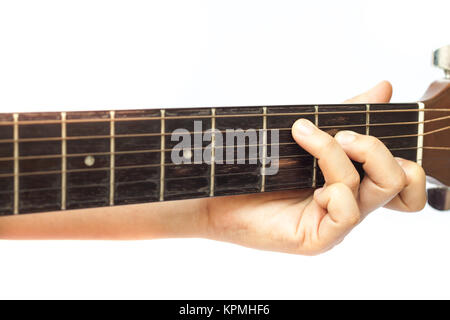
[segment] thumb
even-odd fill
[[[345,101],[344,103],[386,103],[390,101],[392,94],[392,85],[387,81],[382,81],[374,87],[367,91],[359,95]]]

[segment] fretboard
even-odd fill
[[[244,194],[323,186],[324,179],[315,159],[295,143],[291,135],[291,126],[298,118],[306,118],[332,135],[341,130],[349,130],[378,137],[391,151],[393,155],[415,161],[421,162],[421,103],[407,104],[298,105],[284,106],[238,107],[102,111],[86,112],[17,113],[0,114],[0,215],[75,209],[216,196]],[[218,143],[226,137],[227,129],[255,130],[257,134],[256,146],[245,139],[231,147]],[[192,142],[201,143],[179,153],[183,163],[173,163],[173,149],[180,141],[173,141],[173,131],[182,128]],[[277,174],[267,174],[270,165],[278,167]],[[258,159],[249,158],[250,150],[257,150]],[[234,162],[227,163],[226,154],[234,156]],[[276,142],[272,134],[275,129],[280,133]],[[202,137],[211,130],[210,138],[203,142]],[[279,151],[278,157],[272,157],[275,146]],[[355,164],[362,176],[361,165]],[[221,153],[224,162],[217,161]],[[210,158],[209,163],[205,162],[205,156]]]

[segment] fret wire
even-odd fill
[[[443,131],[450,129],[450,125],[446,127],[437,129],[427,132],[420,134],[401,135],[393,136],[377,137],[380,139],[389,139],[396,138],[413,137],[425,136],[427,135]]]
[[[62,170],[61,175],[61,210],[65,210],[66,208],[66,203],[67,181],[67,173],[66,175],[67,167],[67,151],[66,140],[64,139],[66,136],[66,123],[63,121],[61,125],[61,137],[63,138],[61,144],[61,151],[62,155],[61,160],[61,166]],[[61,119],[64,120],[66,119],[66,112],[61,112]]]
[[[214,196],[215,178],[215,141],[216,117],[215,119],[216,113],[216,109],[212,107],[211,112],[212,117],[211,122],[211,154],[210,175],[210,196]]]
[[[312,182],[312,188],[315,188],[317,184],[317,159],[318,158],[314,157],[313,162]],[[316,127],[320,126],[318,124],[319,106],[317,105],[314,106],[315,111],[314,116],[314,120]]]
[[[419,162],[419,152],[424,149],[434,149],[434,147],[424,147],[420,144],[419,140],[423,140],[423,136],[429,134],[449,129],[450,126],[434,130],[430,132],[423,132],[423,123],[427,122],[444,120],[450,118],[450,116],[446,116],[435,119],[428,120],[424,120],[424,112],[434,110],[424,110],[424,105],[418,104],[419,121],[415,122],[386,123],[374,124],[372,126],[377,126],[403,124],[419,124],[418,134],[401,135],[395,136],[377,137],[380,139],[397,138],[414,137],[418,137],[418,144],[416,148],[395,148],[389,150],[417,150],[417,159]],[[14,144],[14,213],[18,213],[19,209],[19,176],[26,175],[35,175],[40,173],[33,172],[25,173],[19,172],[19,160],[21,159],[19,149],[20,142],[28,140],[19,140],[19,126],[23,121],[19,121],[20,117],[19,113],[14,113],[13,116],[14,139],[11,140]],[[72,122],[90,122],[88,121],[66,121],[65,112],[61,114],[61,121],[52,121],[55,123],[61,123],[61,165],[62,171],[44,172],[42,174],[57,172],[61,172],[61,188],[63,188],[65,178],[67,172],[74,172],[91,171],[91,170],[81,169],[67,170],[67,156],[66,140],[74,140],[78,137],[69,137],[72,139],[67,139],[67,135],[62,133],[66,131],[66,124]],[[161,137],[161,150],[150,150],[162,153],[161,164],[159,164],[163,173],[161,176],[162,180],[162,185],[163,193],[162,200],[164,200],[164,167],[172,164],[163,163],[164,153],[172,149],[165,149],[165,141],[164,137],[172,133],[165,133],[165,122],[164,111],[161,109],[161,117],[158,118],[161,120],[161,134],[153,134]],[[366,116],[366,134],[369,134],[371,106],[367,103],[365,112]],[[115,148],[110,147],[110,151],[103,154],[110,154],[111,160],[109,169],[113,172],[115,168],[114,157],[116,153]],[[110,136],[103,136],[110,139],[111,147],[115,138],[114,120],[110,120],[111,124]],[[139,165],[137,166],[129,166],[117,167],[117,169],[138,168],[143,168],[154,165]],[[355,127],[359,127],[362,125],[341,125],[337,126],[325,126],[320,128]],[[299,157],[306,157],[311,155],[293,155],[291,156],[281,156],[280,159],[287,159]],[[252,114],[253,115],[238,115],[234,116],[230,115],[218,116],[224,118],[229,118],[245,116],[261,116]],[[122,154],[147,152],[146,151],[136,150],[134,151],[122,151]],[[316,126],[318,126],[318,105],[314,113]],[[410,108],[405,110],[392,110],[392,112],[402,112],[415,111]],[[284,115],[289,116],[296,115],[292,113],[284,114],[271,114],[268,116]],[[141,135],[126,134],[122,137],[137,137]],[[362,112],[331,112],[331,114],[344,113],[364,113]],[[206,116],[192,116],[191,119],[204,118],[209,118]],[[65,192],[61,193],[61,207],[63,210],[63,193],[65,198]],[[267,140],[263,140],[262,147],[267,149]],[[215,118],[213,112],[211,112],[211,121],[215,123]],[[263,135],[267,135],[267,128],[263,125]],[[386,113],[390,110],[376,110],[376,112]],[[435,147],[444,150],[450,150],[450,148],[444,147]],[[267,117],[263,115],[263,122],[267,122]],[[317,159],[314,159],[315,163],[315,170],[317,170]],[[176,119],[182,119],[185,117],[168,117]],[[280,128],[280,130],[291,130],[291,128]],[[80,139],[89,139],[90,137],[84,136]],[[91,168],[95,170],[101,170],[105,168]],[[73,154],[70,156],[80,156],[80,154]],[[146,120],[142,118],[136,118],[136,120]],[[435,111],[443,112],[442,108]],[[228,174],[219,174],[216,176],[226,175]],[[182,177],[173,179],[186,179]],[[51,121],[41,123],[53,123]],[[30,121],[24,124],[32,124]],[[96,122],[99,120],[89,119]],[[295,143],[284,143],[286,144],[296,144]],[[215,124],[211,126],[215,129]],[[313,185],[317,185],[316,180]],[[160,191],[160,201],[161,199],[161,189]],[[90,155],[93,153],[89,153],[85,155]],[[111,199],[111,190],[110,192],[110,201]],[[132,121],[129,117],[127,120]],[[43,141],[49,140],[44,138]],[[213,147],[212,152],[216,149]],[[422,126],[422,131],[419,130]],[[33,159],[33,156],[28,157]],[[114,180],[114,173],[112,173],[113,177]],[[111,110],[110,114],[114,112]],[[193,177],[186,177],[188,179]],[[214,195],[214,191],[213,193],[209,195]],[[147,134],[143,134],[145,137]],[[0,158],[0,161],[4,159]],[[212,161],[212,164],[216,162]],[[111,184],[114,186],[114,182]]]
[[[370,126],[381,126],[404,125],[411,125],[415,124],[435,122],[443,120],[450,119],[450,116],[441,117],[427,120],[423,120],[422,122],[416,121],[406,122],[376,123],[370,124]],[[154,133],[132,134],[123,134],[115,135],[115,138],[126,138],[149,137],[154,136],[158,137],[163,135],[165,136],[169,136],[173,133]],[[68,137],[66,136],[65,140],[78,140],[101,139],[110,139],[112,135],[99,135],[97,136],[72,136]],[[353,128],[366,127],[366,124],[350,124],[348,125],[335,125],[319,126],[318,129],[330,129],[349,128]],[[49,137],[45,138],[29,138],[19,139],[20,142],[49,141],[58,141],[63,139],[60,137]],[[194,132],[180,133],[180,135],[203,134],[207,131],[201,131],[197,132],[193,131]],[[278,128],[264,129],[269,130],[289,131],[293,129],[289,127],[290,128]],[[12,143],[16,141],[13,139],[0,139],[0,143]],[[217,131],[225,134],[226,130],[217,130]]]
[[[420,166],[422,165],[423,149],[423,143],[424,123],[423,125],[424,119],[424,113],[423,111],[419,111],[418,120],[419,124],[418,125],[418,132],[417,145],[418,149],[417,150],[416,161]],[[418,102],[418,106],[419,110],[424,110],[425,106],[423,102]]]
[[[53,171],[29,172],[25,172],[19,173],[19,176],[24,176],[41,175],[61,173],[61,170],[51,170]],[[142,165],[126,166],[116,167],[115,170],[128,169],[159,167],[161,164],[149,164],[147,165]],[[65,170],[67,172],[79,172],[102,171],[109,170],[109,167],[104,167],[100,168],[76,169]],[[309,154],[304,154],[300,155],[292,155],[280,156],[280,159],[285,159],[289,160],[294,159],[308,157],[313,157]],[[409,150],[416,150],[418,147],[406,147],[404,148],[395,148],[389,149],[390,151]],[[422,147],[422,149],[450,150],[450,147]],[[0,174],[0,178],[11,176],[11,174]],[[175,164],[171,163],[167,163],[163,166],[178,166]],[[236,161],[241,160],[253,160],[256,158],[247,158],[243,159],[236,159]],[[294,167],[288,169],[303,168],[309,168],[307,167]],[[226,174],[215,174],[217,176],[228,175]],[[192,164],[182,164],[185,165],[194,165]],[[185,178],[190,178],[189,176]]]
[[[19,210],[19,144],[18,140],[19,136],[19,132],[18,121],[19,116],[18,112],[13,114],[14,126],[13,130],[14,142],[14,197],[13,212],[14,214],[18,214]]]
[[[110,206],[114,205],[115,173],[115,154],[114,156],[115,148],[115,111],[110,111],[110,137],[111,135],[110,142],[110,182],[109,189],[110,187],[109,194],[109,204]]]
[[[141,153],[162,152],[169,152],[173,149],[145,149],[143,150],[121,151],[116,151],[112,154],[137,154]],[[110,155],[112,152],[94,152],[90,153],[78,153],[66,154],[66,157],[76,157],[85,156]],[[47,159],[58,158],[61,156],[57,154],[53,155],[23,156],[19,157],[19,160],[30,159]],[[376,137],[379,139],[387,139],[402,138],[417,137],[419,134],[411,134],[409,135],[390,136],[386,136]],[[420,134],[423,136],[450,129],[450,125],[446,127],[442,128]],[[267,144],[268,146],[277,145],[295,145],[297,142],[283,142],[285,143],[271,144]],[[9,161],[16,159],[13,157],[0,157],[0,161]],[[237,146],[216,146],[216,149],[232,147],[233,148]],[[244,145],[247,146],[263,146],[263,144],[257,144],[255,145]],[[204,147],[199,148],[192,148],[192,150],[204,149]],[[243,145],[239,145],[236,147],[245,146]],[[267,130],[272,130],[271,128]]]
[[[265,175],[266,163],[267,143],[267,107],[263,107],[263,152],[263,157],[261,173],[262,174],[261,181],[261,192],[265,192]]]
[[[165,130],[165,111],[166,110],[162,109],[160,110],[161,114],[161,138],[160,142],[161,146],[160,161],[160,191],[159,200],[162,201],[164,200],[164,193],[165,185],[164,187],[165,173],[165,151],[161,151],[165,149],[165,134],[164,136]]]
[[[255,172],[249,171],[245,171],[243,172],[229,173],[217,174],[217,176],[232,176],[246,174],[252,174]],[[197,175],[199,176],[181,177],[172,177],[168,179],[171,180],[183,180],[187,179],[204,177],[205,178],[209,177],[209,175]],[[139,180],[131,182],[128,182],[118,183],[118,185],[124,185],[138,183],[145,181],[156,181],[153,179],[148,179],[146,180]],[[94,184],[87,184],[80,187],[79,188],[99,187],[103,187],[106,185],[104,184],[98,184],[92,183]],[[26,189],[26,191],[36,191],[49,190],[53,190],[56,188],[47,187],[49,188],[40,188]],[[295,167],[291,168],[285,170],[303,169],[307,169],[307,167]],[[11,192],[12,191],[0,191],[0,194],[7,194]]]
[[[143,165],[117,166],[114,169],[118,170],[125,169],[148,168],[153,167],[160,167],[162,164],[145,164]],[[61,170],[48,170],[50,171],[28,172],[22,172],[17,175],[21,176],[43,175],[50,174],[56,174],[61,173]],[[110,170],[110,166],[106,167],[95,168],[77,169],[70,169],[66,170],[66,173],[76,172],[80,172],[101,171]],[[289,159],[307,157],[313,157],[309,154],[296,154],[294,155],[279,156],[280,159]],[[390,148],[389,151],[412,150],[417,150],[417,147],[405,147],[401,148]],[[423,149],[450,150],[450,147],[431,147],[425,146],[421,148]],[[235,159],[236,161],[249,160],[258,160],[258,158],[245,158],[241,159]],[[0,178],[14,176],[14,174],[0,174]],[[166,163],[161,166],[179,166],[179,164]],[[196,165],[194,164],[180,164],[182,165]],[[215,175],[218,176],[218,174]]]
[[[366,131],[365,134],[368,135],[370,134],[370,104],[367,104],[366,107],[366,129],[365,127]]]
[[[143,149],[145,150],[126,151],[106,152],[79,153],[67,154],[66,157],[95,156],[108,155],[115,154],[113,155],[122,154],[133,154],[148,153],[171,152],[173,149]],[[31,156],[25,156],[19,157],[19,160],[45,159],[49,159],[60,158],[60,155],[55,154],[53,155]],[[216,146],[216,149],[225,148],[243,147],[256,146],[264,146],[264,144],[251,144],[232,146]],[[292,145],[297,144],[294,142],[283,142],[285,143],[271,144],[267,144],[268,146],[277,145]],[[0,161],[7,161],[14,160],[14,157],[0,157]],[[199,149],[203,150],[207,147],[202,147],[198,148],[195,147],[190,150],[199,150]]]
[[[387,113],[410,112],[416,112],[420,111],[425,112],[450,112],[450,109],[426,109],[422,110],[416,109],[393,109],[391,110],[371,110],[370,113]],[[62,120],[31,120],[27,121],[18,121],[18,125],[44,124],[62,123]],[[199,119],[211,119],[211,115],[198,115],[196,116],[169,116],[165,117],[166,120]],[[131,117],[129,118],[117,118],[115,122],[136,121],[159,120],[163,119],[160,117]],[[94,118],[90,119],[66,119],[65,122],[68,123],[101,122],[108,122],[110,119],[98,118]],[[299,112],[297,113],[268,113],[267,117],[278,116],[312,115],[314,115],[314,112]],[[261,114],[236,114],[234,115],[216,115],[216,118],[228,118],[251,117],[261,117]],[[364,113],[368,112],[364,110],[362,111],[340,111],[324,112],[323,115],[342,114],[355,114]],[[0,121],[0,126],[7,125],[14,125],[14,122],[6,121]],[[352,106],[352,104],[347,104],[345,105],[338,105],[335,107]],[[291,106],[295,108],[299,106]],[[328,104],[323,106],[329,106]],[[303,105],[299,107],[305,106]]]
[[[412,148],[415,149],[421,149],[438,150],[446,150],[444,151],[450,150],[450,147],[443,147],[427,146],[421,146],[423,147]]]

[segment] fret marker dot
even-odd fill
[[[186,159],[190,159],[192,158],[192,154],[191,150],[188,149],[184,149],[183,152],[183,157]]]
[[[93,166],[95,162],[95,158],[93,156],[89,155],[90,156],[86,156],[84,160],[85,165],[89,167]]]

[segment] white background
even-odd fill
[[[45,110],[279,104],[339,102],[364,90],[383,79],[391,80],[395,90],[393,102],[416,101],[434,79],[441,77],[441,73],[429,65],[432,49],[449,43],[449,1],[229,1],[15,1],[0,1],[0,107],[2,112]],[[450,213],[440,213],[428,207],[420,213],[408,214],[379,209],[353,231],[342,244],[330,252],[318,257],[306,257],[258,251],[202,239],[128,242],[28,241],[0,241],[0,298],[450,298]]]

